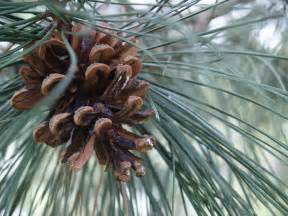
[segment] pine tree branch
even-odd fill
[[[233,10],[236,5],[241,4],[246,4],[252,2],[256,0],[231,0],[220,7],[216,7],[215,9],[207,11],[203,13],[202,13],[196,17],[195,18],[192,22],[193,27],[193,31],[198,32],[202,32],[206,31],[211,21],[216,18],[224,15],[227,14]]]

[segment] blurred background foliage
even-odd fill
[[[8,1],[0,0],[0,38],[1,44],[0,69],[0,215],[186,215],[287,215],[288,211],[287,177],[288,149],[286,133],[288,129],[287,120],[287,72],[288,66],[286,1],[276,0],[148,0],[143,1],[115,0],[100,1],[95,0],[37,1]],[[148,172],[142,179],[134,178],[127,184],[116,182],[112,174],[100,167],[94,157],[82,171],[73,174],[65,165],[59,163],[60,148],[56,149],[34,143],[31,137],[32,128],[47,114],[47,107],[64,88],[58,88],[54,95],[29,112],[18,112],[10,106],[9,99],[13,93],[23,85],[18,77],[17,70],[23,64],[21,58],[33,49],[22,49],[36,39],[35,47],[47,39],[53,28],[49,21],[42,15],[47,11],[60,19],[90,25],[103,33],[109,30],[103,23],[108,22],[111,29],[138,37],[137,45],[143,64],[140,77],[151,82],[150,93],[145,105],[155,109],[156,117],[137,128],[137,132],[152,134],[158,139],[155,149],[142,158]]]

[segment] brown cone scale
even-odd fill
[[[141,159],[134,155],[132,151],[145,152],[152,149],[155,143],[153,137],[146,135],[138,135],[124,129],[123,125],[127,124],[131,127],[153,116],[153,110],[143,109],[144,100],[150,85],[145,81],[138,80],[137,75],[141,69],[141,62],[137,55],[137,49],[126,42],[120,40],[114,32],[109,32],[109,35],[78,24],[69,27],[72,34],[66,35],[78,58],[78,69],[71,83],[51,108],[48,119],[36,127],[33,132],[34,140],[39,143],[44,143],[53,147],[67,143],[67,147],[62,155],[62,161],[67,162],[72,170],[80,170],[95,152],[100,164],[112,169],[117,180],[126,182],[130,180],[132,175],[131,170],[135,170],[135,175],[140,177],[145,175],[145,169],[141,163]],[[21,67],[19,73],[25,85],[22,89],[16,92],[11,99],[11,104],[15,109],[26,110],[33,108],[43,98],[47,97],[50,93],[65,77],[70,61],[67,49],[57,29],[51,37],[39,47],[23,58],[26,65]],[[134,38],[126,38],[134,43]]]

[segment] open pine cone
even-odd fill
[[[130,178],[130,168],[134,169],[137,176],[144,176],[145,170],[139,158],[132,154],[131,150],[142,152],[149,150],[154,146],[154,139],[150,136],[140,136],[130,132],[123,128],[123,123],[133,126],[154,115],[153,110],[142,110],[143,100],[149,88],[149,84],[145,81],[140,81],[136,77],[141,67],[141,63],[139,59],[135,48],[113,36],[113,31],[109,35],[89,29],[84,26],[77,24],[71,27],[71,32],[86,32],[86,34],[75,34],[69,37],[69,41],[78,58],[78,69],[72,82],[51,109],[46,121],[42,122],[39,126],[35,128],[33,133],[35,141],[39,143],[45,143],[50,146],[55,147],[64,143],[68,143],[62,157],[62,162],[67,162],[73,170],[79,170],[87,161],[95,150],[99,163],[112,168],[118,180],[127,182]],[[31,108],[43,98],[48,95],[55,85],[65,78],[65,74],[70,64],[69,55],[60,35],[56,29],[51,38],[23,59],[29,65],[21,67],[19,72],[25,84],[24,88],[16,92],[11,100],[12,106],[20,110],[26,110]]]

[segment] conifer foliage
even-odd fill
[[[34,1],[0,0],[0,168],[0,215],[165,215],[220,215],[286,215],[288,211],[288,197],[284,174],[287,170],[288,149],[286,136],[287,108],[286,40],[287,28],[285,12],[281,1],[276,3],[248,0],[221,0],[217,1],[187,0],[128,1],[76,0]],[[267,28],[275,28],[274,42],[263,46],[263,32],[267,34]],[[276,38],[279,42],[275,47]]]

